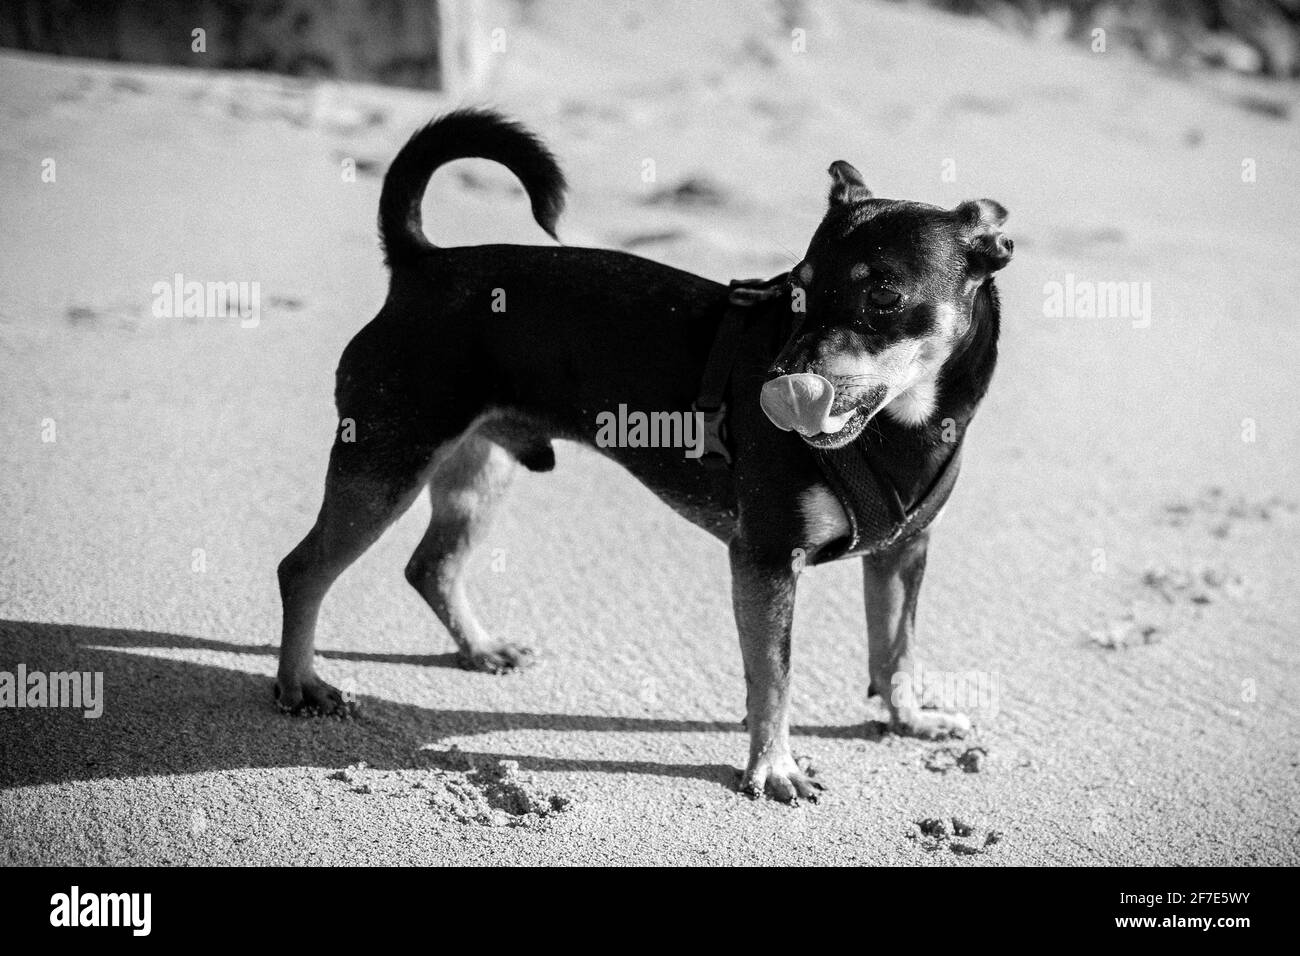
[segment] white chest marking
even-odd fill
[[[817,485],[802,494],[799,505],[809,541],[815,545],[823,544],[845,536],[851,531],[848,518],[838,498],[823,485]]]
[[[898,423],[908,426],[917,426],[927,421],[937,405],[938,384],[936,375],[929,375],[918,381],[900,394],[884,407],[883,411]]]

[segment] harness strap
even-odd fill
[[[961,444],[954,449],[928,489],[910,513],[906,511],[893,484],[876,467],[858,440],[838,449],[815,452],[815,457],[829,485],[844,509],[850,525],[849,537],[829,546],[823,560],[870,554],[904,542],[922,531],[932,522],[949,498],[960,471]]]
[[[727,306],[722,318],[707,360],[698,396],[693,405],[693,410],[703,415],[704,449],[699,461],[710,470],[730,467],[732,461],[726,424],[725,395],[747,320],[750,314],[749,307],[781,295],[788,273],[769,279],[731,280]]]
[[[902,542],[925,530],[949,498],[960,471],[961,443],[954,448],[929,488],[909,514],[893,484],[877,466],[860,439],[839,449],[811,452],[827,482],[849,519],[850,535],[828,546],[820,561],[874,553]],[[707,360],[694,410],[703,414],[704,448],[699,462],[722,483],[732,463],[727,430],[725,395],[752,306],[783,294],[789,273],[765,280],[731,280],[728,301]]]

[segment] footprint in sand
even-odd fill
[[[1000,830],[987,830],[982,841],[977,840],[976,828],[957,817],[951,817],[948,822],[935,818],[928,818],[914,822],[905,835],[908,839],[916,841],[925,852],[936,852],[946,848],[956,856],[973,856],[990,852],[990,848],[1001,842],[1006,837]]]
[[[1243,600],[1254,592],[1249,582],[1240,574],[1220,566],[1200,565],[1190,568],[1151,565],[1140,576],[1140,586],[1145,589],[1118,621],[1088,631],[1087,637],[1092,644],[1105,650],[1120,650],[1158,643],[1168,636],[1184,633],[1198,623],[1206,606],[1226,600]]]
[[[1258,586],[1231,568],[1220,564],[1200,563],[1189,566],[1154,564],[1144,569],[1137,581],[1141,589],[1120,619],[1086,632],[1091,644],[1109,651],[1158,643],[1166,637],[1183,633],[1198,623],[1205,607],[1225,601],[1244,601],[1257,597]],[[1300,508],[1295,501],[1276,494],[1264,500],[1251,500],[1241,494],[1230,495],[1220,486],[1211,486],[1195,497],[1165,504],[1156,522],[1172,528],[1204,531],[1214,538],[1225,539],[1236,531],[1292,519]]]
[[[674,185],[654,190],[643,201],[644,205],[657,206],[669,206],[677,208],[706,209],[719,208],[730,204],[730,198],[726,189],[711,178],[701,175],[685,177]]]
[[[667,244],[679,241],[687,237],[688,233],[684,230],[678,229],[665,229],[665,230],[642,232],[635,233],[614,239],[614,244],[619,248],[626,250],[631,250],[647,246]]]
[[[471,170],[457,170],[455,176],[458,183],[463,189],[473,192],[483,192],[491,194],[507,196],[524,196],[524,190],[517,182],[498,176],[484,176]]]
[[[945,745],[932,750],[924,759],[924,767],[932,772],[944,774],[957,770],[970,774],[983,772],[989,754],[987,748],[978,745],[966,747]]]
[[[1220,486],[1211,486],[1195,499],[1171,502],[1165,505],[1159,522],[1170,527],[1181,528],[1203,526],[1215,538],[1227,538],[1236,527],[1269,523],[1293,517],[1300,508],[1295,501],[1276,494],[1264,501],[1251,501],[1242,495],[1229,496]]]
[[[363,796],[377,796],[392,799],[416,799],[425,801],[437,817],[449,822],[495,827],[534,827],[571,808],[573,799],[565,794],[541,792],[530,775],[521,773],[516,761],[468,755],[453,746],[446,750],[423,752],[434,764],[425,769],[379,770],[360,762],[330,774],[327,779],[346,784],[351,792]]]
[[[384,162],[373,158],[354,156],[341,152],[335,151],[334,156],[336,164],[340,164],[346,160],[350,160],[357,175],[369,178],[380,178],[385,168]]]

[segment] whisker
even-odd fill
[[[799,257],[784,244],[776,240],[772,241],[781,248],[789,258],[791,265],[799,263]]]
[[[838,385],[852,386],[867,385],[888,385],[890,380],[887,376],[862,375],[844,376],[837,376],[832,379],[832,383]]]

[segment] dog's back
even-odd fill
[[[381,391],[418,407],[465,405],[466,412],[490,406],[546,406],[558,432],[576,439],[589,410],[631,402],[653,408],[689,407],[698,386],[704,359],[727,298],[724,285],[623,251],[547,246],[499,245],[437,247],[423,234],[421,204],[429,179],[440,166],[461,158],[487,158],[508,167],[526,188],[536,221],[553,239],[564,202],[565,179],[553,155],[528,130],[491,112],[464,109],[439,118],[417,131],[396,156],[385,178],[379,209],[380,236],[392,274],[388,300],[376,319],[355,337],[340,363],[337,399],[342,418]],[[606,373],[593,381],[618,386],[608,392],[564,372],[575,367],[603,367]],[[387,380],[382,390],[371,379],[381,369]]]

